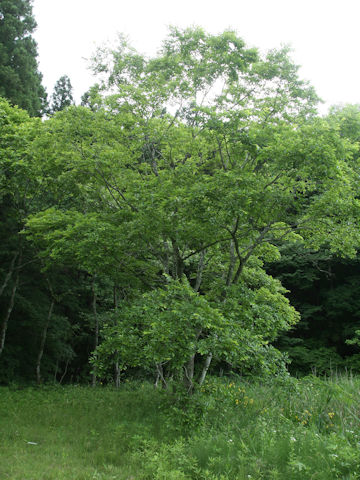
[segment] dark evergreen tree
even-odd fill
[[[0,95],[6,98],[14,104],[26,109],[31,116],[40,116],[44,110],[46,102],[46,93],[42,83],[42,75],[38,72],[37,55],[37,44],[31,35],[36,27],[36,23],[32,14],[32,0],[0,0]]]
[[[70,79],[67,75],[62,75],[59,79],[55,84],[53,93],[51,98],[51,102],[50,113],[52,114],[58,111],[60,111],[69,106],[74,104],[72,92],[72,87]]]

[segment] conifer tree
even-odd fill
[[[37,44],[31,35],[36,27],[36,23],[32,13],[32,0],[1,0],[0,5],[0,95],[6,98],[12,103],[26,109],[31,116],[38,116],[42,114],[46,101],[46,93],[42,83],[42,75],[38,72],[37,55]]]
[[[56,83],[54,89],[51,99],[51,103],[50,112],[52,114],[58,111],[60,111],[71,105],[75,104],[74,103],[72,92],[72,87],[70,79],[67,75],[62,75]]]

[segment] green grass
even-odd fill
[[[256,382],[250,383],[210,379],[203,392],[184,402],[179,395],[155,391],[151,385],[130,383],[120,389],[76,387],[53,388],[49,387],[22,389],[0,388],[0,480],[87,480],[91,479],[108,480],[186,480],[233,480],[264,479],[303,480],[360,479],[360,379],[350,378],[326,380],[311,377],[301,380],[290,379],[265,383]]]

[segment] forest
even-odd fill
[[[38,68],[36,44],[31,35],[36,25],[29,0],[19,0],[0,3],[0,377],[4,405],[25,401],[43,406],[45,412],[63,387],[76,384],[80,390],[64,390],[68,402],[77,409],[79,397],[90,413],[97,401],[115,406],[116,401],[134,405],[126,424],[131,429],[123,454],[135,442],[132,467],[121,476],[99,425],[86,447],[87,454],[95,449],[97,435],[102,436],[104,453],[96,460],[103,470],[79,473],[34,474],[33,478],[152,478],[156,479],[315,478],[359,479],[360,466],[353,449],[357,449],[358,406],[354,404],[360,367],[359,178],[360,105],[333,106],[325,117],[318,113],[319,98],[311,85],[302,80],[287,48],[260,53],[231,30],[215,35],[198,28],[171,28],[157,55],[150,58],[139,53],[120,35],[116,49],[98,49],[91,60],[95,83],[75,106],[70,78],[63,75],[48,100]],[[324,446],[322,471],[315,475],[316,465],[307,462],[308,437],[298,452],[289,440],[289,422],[311,435],[312,448],[321,449],[316,436],[324,434],[333,447]],[[248,440],[234,440],[245,463],[235,458],[228,432],[220,431],[223,423],[239,422],[250,431]],[[204,425],[217,431],[218,450],[205,447],[200,433],[184,444],[180,439]],[[138,421],[139,395],[146,404],[151,426],[129,426]],[[263,418],[272,398],[280,400],[273,409],[281,426]],[[323,383],[317,376],[347,375],[346,384]],[[267,444],[249,446],[258,433],[267,421]],[[4,478],[24,478],[24,472],[4,470]],[[341,453],[338,465],[328,460],[337,447]],[[282,458],[277,469],[271,463],[275,449]],[[240,404],[249,412],[230,420]],[[272,443],[270,431],[276,432],[284,447]],[[136,470],[145,458],[148,471]],[[307,405],[314,396],[313,414]],[[160,448],[156,435],[167,442]],[[259,465],[260,450],[266,463]],[[154,460],[161,450],[161,464]]]

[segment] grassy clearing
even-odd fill
[[[202,392],[185,403],[179,395],[155,391],[149,384],[127,384],[120,389],[75,387],[54,388],[0,389],[0,480],[93,480],[143,480],[147,479],[162,480],[223,480],[264,479],[303,480],[360,479],[360,379],[321,380],[313,377],[301,380],[275,381],[271,384],[237,382],[226,380],[210,380]]]

